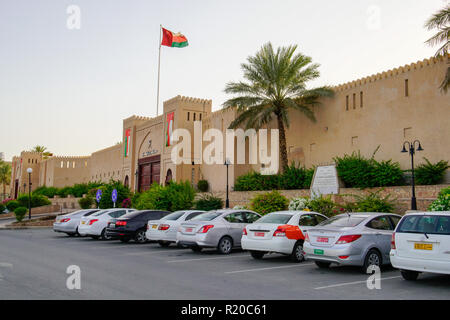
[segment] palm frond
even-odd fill
[[[441,28],[446,25],[450,23],[450,5],[446,5],[448,6],[440,10],[431,16],[425,23],[425,27],[429,30],[431,30],[435,28]]]

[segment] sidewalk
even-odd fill
[[[15,216],[11,217],[0,218],[0,229],[18,229],[37,228],[41,228],[43,227],[23,226],[15,226],[17,227],[8,226],[12,223],[16,221],[16,220]],[[31,216],[31,220],[34,220],[43,217],[48,216],[52,216],[57,217],[55,216],[67,214],[71,212],[77,211],[78,210],[70,209],[63,209],[62,212],[58,212],[46,213],[34,215]],[[28,214],[24,219],[24,221],[28,220]]]

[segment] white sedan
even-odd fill
[[[305,233],[308,229],[315,226],[321,222],[327,219],[327,217],[319,213],[308,211],[281,211],[267,214],[253,223],[248,225],[243,231],[242,240],[242,248],[249,251],[254,259],[261,259],[267,253],[279,253],[289,255],[293,261],[298,262],[304,261],[303,244]]]
[[[450,211],[442,211],[440,212],[415,212],[404,215],[398,224],[392,237],[390,256],[391,264],[396,268],[400,269],[402,275],[405,280],[416,280],[420,272],[426,272],[442,274],[450,274]]]
[[[168,246],[172,243],[175,243],[178,229],[183,222],[187,221],[204,212],[200,210],[183,210],[181,211],[176,211],[168,215],[157,221],[149,221],[147,225],[147,229],[146,234],[147,239],[153,241],[158,241],[159,244],[164,247]]]
[[[133,209],[115,208],[113,209],[104,209],[97,212],[87,217],[82,217],[79,223],[78,228],[78,233],[82,236],[89,236],[95,239],[101,238],[103,240],[109,239],[106,235],[106,228],[110,219],[120,217],[125,214],[137,210]]]

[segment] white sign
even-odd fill
[[[321,195],[334,194],[339,194],[339,183],[338,179],[337,172],[335,165],[330,165],[328,166],[320,166],[316,167],[316,168],[311,186],[311,198],[317,197]]]

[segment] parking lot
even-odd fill
[[[361,273],[358,268],[346,267],[333,267],[327,270],[317,268],[314,263],[308,261],[297,264],[280,255],[269,255],[260,261],[252,259],[247,252],[235,251],[229,255],[219,255],[213,249],[195,253],[190,250],[173,247],[163,248],[154,243],[138,245],[132,242],[125,244],[118,241],[100,241],[89,238],[71,238],[48,229],[27,230],[0,230],[0,299],[447,299],[450,295],[450,276],[422,274],[417,282],[404,281],[398,271],[391,268],[382,268],[381,289],[368,289],[366,281],[368,276]],[[68,290],[66,280],[71,275],[65,272],[70,265],[77,265],[81,271],[81,289]]]

